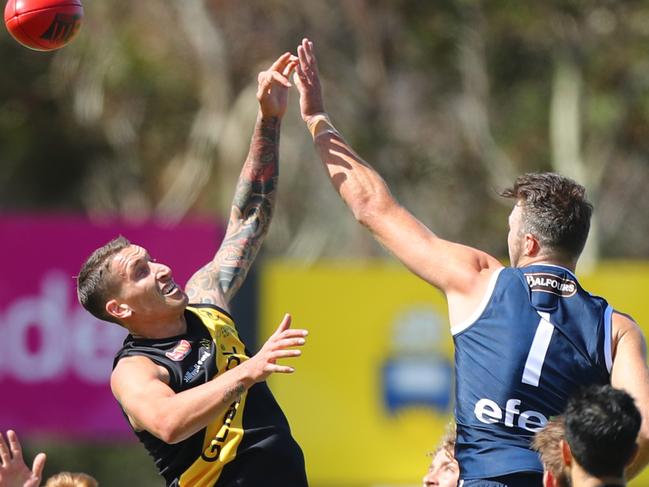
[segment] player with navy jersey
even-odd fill
[[[529,449],[533,434],[543,428],[549,418],[561,413],[570,394],[582,384],[608,384],[611,367],[611,325],[612,309],[604,299],[592,296],[582,289],[571,271],[559,266],[534,264],[519,268],[500,268],[493,273],[481,306],[475,312],[476,319],[471,318],[452,327],[456,353],[456,416],[458,433],[456,457],[463,469],[463,479],[472,474],[480,478],[491,478],[520,471],[543,472],[538,455]]]
[[[522,175],[503,195],[515,201],[509,221],[508,244],[511,266],[505,268],[497,259],[480,250],[442,239],[433,233],[395,200],[382,177],[355,152],[333,125],[324,108],[317,64],[311,41],[304,39],[299,47],[295,80],[300,94],[301,114],[332,184],[358,220],[411,271],[446,295],[456,350],[456,388],[457,452],[463,486],[540,486],[542,467],[536,454],[530,451],[530,437],[552,416],[562,410],[571,391],[578,385],[608,383],[632,394],[644,418],[639,436],[639,454],[627,470],[629,477],[638,473],[649,461],[649,370],[646,364],[645,340],[637,324],[629,317],[615,311],[602,299],[590,295],[582,289],[573,273],[588,234],[592,207],[585,199],[583,187],[566,178],[551,173]]]
[[[131,427],[154,459],[169,487],[256,487],[261,485],[280,487],[307,487],[303,452],[292,437],[287,420],[264,382],[271,373],[293,373],[293,368],[276,361],[299,356],[307,331],[290,328],[290,316],[286,315],[280,326],[255,355],[249,354],[240,340],[228,310],[232,299],[243,282],[269,228],[277,192],[279,135],[281,120],[286,110],[290,74],[298,60],[287,52],[258,77],[259,113],[249,151],[237,185],[225,237],[214,258],[191,277],[184,290],[176,284],[170,268],[154,260],[145,249],[120,237],[97,249],[84,264],[78,278],[78,293],[81,304],[96,317],[123,325],[130,332],[116,358],[111,378],[111,388]]]

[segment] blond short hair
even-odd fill
[[[98,487],[98,482],[92,477],[86,474],[82,473],[61,472],[49,478],[44,487]]]
[[[455,458],[455,449],[457,434],[456,428],[456,424],[453,420],[453,422],[449,423],[446,429],[446,433],[442,438],[439,445],[435,450],[430,452],[428,456],[434,457],[438,452],[442,451],[446,452],[451,458]]]
[[[549,471],[556,479],[560,476],[563,470],[563,461],[561,451],[560,442],[564,439],[565,431],[564,421],[563,417],[559,416],[552,419],[539,431],[535,434],[532,444],[532,448],[539,453],[545,470]]]

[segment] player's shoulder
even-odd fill
[[[611,317],[612,325],[612,335],[615,343],[620,343],[621,339],[626,338],[633,340],[645,341],[644,335],[640,327],[631,315],[620,311],[614,310]]]
[[[122,375],[136,373],[140,371],[149,371],[154,369],[158,366],[148,356],[136,354],[138,355],[134,355],[124,356],[118,360],[111,374],[111,378]]]
[[[236,328],[234,319],[228,311],[221,307],[211,304],[199,303],[201,304],[189,304],[186,309],[189,312],[195,315],[205,328],[212,331],[221,326],[227,326],[232,328]]]
[[[164,367],[156,363],[148,357],[141,355],[134,355],[121,358],[115,366],[111,374],[110,381],[111,387],[114,392],[126,387],[136,386],[144,381],[153,380],[159,380],[166,383],[169,383],[169,371]]]
[[[615,309],[613,312],[612,316],[614,320],[618,320],[632,323],[637,324],[637,323],[633,317],[629,314]]]
[[[613,310],[611,318],[613,327],[621,329],[639,329],[639,326],[635,320],[632,316],[626,313],[617,310]]]

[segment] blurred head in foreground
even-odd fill
[[[92,477],[83,473],[61,472],[49,478],[44,487],[98,487],[98,482]]]
[[[460,472],[458,463],[454,455],[456,436],[455,423],[449,425],[446,435],[443,438],[438,448],[430,454],[432,460],[427,473],[423,478],[423,487],[437,486],[442,487],[456,487],[459,479]]]
[[[563,463],[570,472],[572,483],[575,487],[582,485],[594,478],[606,484],[625,485],[624,468],[630,464],[637,451],[636,439],[641,425],[641,416],[632,397],[624,391],[606,385],[589,387],[580,390],[568,401],[564,415],[565,439],[561,444]]]

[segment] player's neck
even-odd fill
[[[150,322],[142,322],[127,324],[126,326],[132,336],[151,339],[167,338],[183,334],[187,332],[187,324],[184,313],[169,320],[158,320]]]
[[[575,272],[576,264],[575,262],[564,259],[553,257],[546,255],[538,255],[534,256],[522,256],[517,266],[518,267],[524,267],[532,265],[553,265],[565,268],[569,270],[574,273]]]
[[[577,464],[573,464],[571,471],[572,487],[595,487],[624,486],[626,485],[626,479],[612,476],[600,477],[593,477],[584,470]]]

